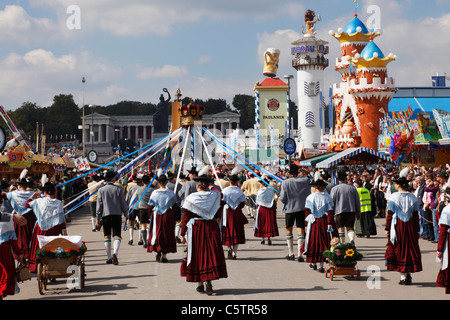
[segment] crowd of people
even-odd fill
[[[400,272],[400,285],[412,284],[411,274],[422,270],[419,237],[437,244],[436,256],[443,262],[435,284],[446,288],[446,293],[450,293],[450,273],[447,267],[449,258],[447,252],[448,232],[450,225],[450,192],[447,167],[412,167],[401,170],[380,166],[373,170],[341,167],[333,177],[326,171],[315,171],[292,164],[285,169],[273,173],[261,168],[243,169],[222,167],[216,171],[205,165],[200,172],[194,167],[178,178],[174,173],[161,171],[122,176],[114,171],[96,172],[78,179],[65,177],[53,183],[24,177],[9,181],[1,180],[2,198],[0,233],[0,296],[4,297],[19,292],[15,275],[16,261],[29,266],[31,272],[35,272],[39,260],[36,256],[38,235],[54,236],[67,234],[67,225],[70,221],[70,213],[83,199],[88,200],[92,221],[92,232],[99,232],[102,228],[107,264],[118,265],[123,230],[128,230],[128,245],[134,245],[135,232],[138,232],[138,245],[156,254],[156,260],[162,263],[168,262],[168,254],[177,252],[177,244],[187,244],[179,273],[189,282],[197,283],[196,292],[213,294],[212,281],[227,277],[226,259],[237,259],[239,245],[245,244],[246,238],[244,226],[254,219],[253,236],[261,239],[261,244],[272,245],[272,237],[278,237],[277,208],[283,213],[287,251],[286,260],[306,261],[312,269],[324,272],[324,251],[330,248],[330,241],[356,244],[358,237],[369,237],[377,234],[375,218],[382,218],[388,242],[385,255],[387,269]],[[294,244],[294,225],[297,231],[297,249]],[[124,216],[127,228],[122,228]]]

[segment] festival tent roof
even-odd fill
[[[323,153],[319,155],[314,156],[307,159],[301,160],[298,165],[301,166],[311,166],[317,163],[327,159],[337,154],[336,152],[331,152],[329,153]]]
[[[394,161],[388,156],[379,153],[374,151],[374,150],[363,147],[357,148],[350,148],[338,153],[327,159],[317,163],[316,168],[321,169],[328,169],[340,163],[346,159],[348,159],[364,153],[371,157],[376,157],[382,160],[387,162],[394,163]]]

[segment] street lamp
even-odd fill
[[[294,76],[292,75],[284,75],[284,78],[287,79],[288,89],[287,94],[288,92],[287,111],[287,124],[286,122],[287,128],[286,126],[287,132],[287,137],[284,138],[286,139],[291,137],[290,112],[290,101],[291,103],[290,92],[291,89],[290,84],[290,80],[294,78]],[[289,166],[291,163],[291,155],[289,155]]]
[[[85,129],[86,131],[85,124],[85,108],[84,110],[85,104],[85,84],[86,80],[84,76],[82,78],[83,87],[82,104],[82,143],[83,153],[83,157],[86,156],[85,147]]]

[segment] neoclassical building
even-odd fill
[[[153,125],[153,115],[111,116],[104,115],[97,113],[85,115],[85,125],[86,129],[85,136],[85,145],[86,151],[93,150],[100,154],[108,154],[113,153],[111,142],[114,140],[126,139],[136,142],[141,142],[143,146],[150,143],[154,140]],[[240,115],[237,113],[227,111],[215,114],[205,114],[203,117],[203,126],[210,130],[216,129],[220,131],[224,134],[228,129],[239,129]],[[171,117],[169,114],[169,127],[170,129]]]

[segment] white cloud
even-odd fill
[[[35,18],[30,16],[22,7],[14,5],[6,5],[4,10],[0,10],[0,42],[15,43],[26,45],[45,42],[53,38],[57,32],[58,27],[50,19],[44,18]]]
[[[184,66],[166,65],[160,68],[152,68],[152,67],[140,69],[137,74],[137,78],[142,80],[154,78],[182,78],[186,77],[188,73],[188,69]]]
[[[0,61],[0,70],[2,70],[2,76],[0,79],[0,94],[3,98],[3,103],[6,109],[14,109],[20,106],[23,102],[28,101],[35,102],[40,106],[45,107],[49,105],[55,95],[72,93],[77,102],[77,96],[80,91],[82,86],[81,81],[82,76],[86,77],[86,85],[92,88],[110,86],[111,82],[119,80],[122,76],[122,70],[105,60],[100,58],[96,58],[87,52],[57,56],[50,51],[41,49],[37,49],[28,52],[22,55],[15,53],[10,54]]]
[[[151,34],[163,36],[173,32],[174,26],[186,23],[220,21],[239,19],[261,20],[272,19],[280,15],[298,16],[302,11],[303,6],[296,1],[290,0],[275,1],[271,0],[250,0],[242,1],[238,0],[220,1],[200,0],[184,1],[186,0],[154,1],[130,0],[126,1],[116,0],[78,0],[77,5],[81,8],[82,24],[82,29],[99,29],[115,35],[132,36]],[[61,19],[66,19],[65,10],[68,5],[67,0],[29,0],[32,5],[38,7],[45,7],[57,12]]]

